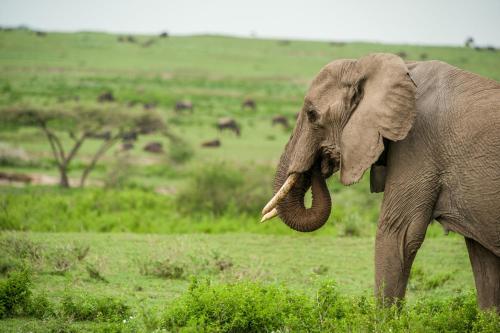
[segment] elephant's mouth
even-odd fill
[[[281,177],[280,186],[271,200],[266,205],[262,211],[263,216],[261,222],[268,220],[278,215],[280,205],[282,212],[285,202],[294,202],[299,204],[299,206],[303,206],[304,195],[312,186],[313,196],[313,207],[314,205],[314,194],[323,192],[323,197],[326,197],[325,192],[328,192],[326,185],[326,180],[334,173],[339,170],[340,162],[340,155],[336,149],[321,149],[310,166],[304,170],[289,169],[285,177]],[[330,207],[330,199],[328,194],[328,210],[325,205],[324,211],[328,211],[329,216]],[[319,192],[318,188],[323,188]]]

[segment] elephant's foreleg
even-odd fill
[[[400,228],[393,229],[389,228],[385,228],[379,224],[377,232],[375,248],[375,292],[377,297],[381,297],[383,301],[391,303],[404,297],[411,268],[414,258],[424,239],[427,227],[430,219],[422,217],[408,222],[403,222]]]
[[[500,258],[484,247],[479,243],[469,238],[465,238],[466,243],[471,263],[477,291],[477,295],[479,306],[484,309],[491,308],[496,308],[497,313],[500,313]]]

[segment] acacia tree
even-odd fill
[[[0,110],[0,117],[4,125],[19,127],[26,126],[34,126],[41,129],[49,143],[53,157],[58,168],[60,179],[59,183],[61,187],[70,187],[68,175],[70,164],[77,155],[85,141],[90,138],[98,138],[103,141],[83,170],[80,180],[80,186],[83,187],[89,175],[101,157],[118,142],[123,139],[158,132],[165,134],[169,138],[173,138],[172,134],[168,132],[165,124],[162,118],[152,110],[143,111],[124,109],[116,106],[112,107],[90,107],[74,106],[66,109],[48,109],[29,107],[15,107]],[[71,139],[63,141],[65,134]]]

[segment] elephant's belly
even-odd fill
[[[463,172],[457,172],[443,182],[439,196],[435,206],[433,218],[442,224],[444,228],[458,233],[470,238],[474,239],[500,257],[500,166],[494,174],[488,175],[484,175],[484,169],[469,170],[467,173]]]

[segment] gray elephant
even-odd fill
[[[392,302],[404,297],[411,266],[416,254],[424,239],[429,223],[435,219],[448,229],[464,236],[472,266],[480,307],[500,309],[500,84],[496,82],[462,70],[439,61],[405,62],[398,56],[390,54],[370,54],[358,60],[336,60],[325,66],[313,81],[308,91],[294,130],[278,165],[274,185],[275,195],[263,210],[263,221],[278,215],[291,228],[302,232],[317,230],[328,220],[331,208],[331,199],[325,180],[340,169],[340,181],[346,186],[358,182],[366,170],[371,167],[371,191],[385,191],[378,223],[375,248],[375,293]],[[304,194],[311,187],[313,198],[311,208],[304,207]]]

